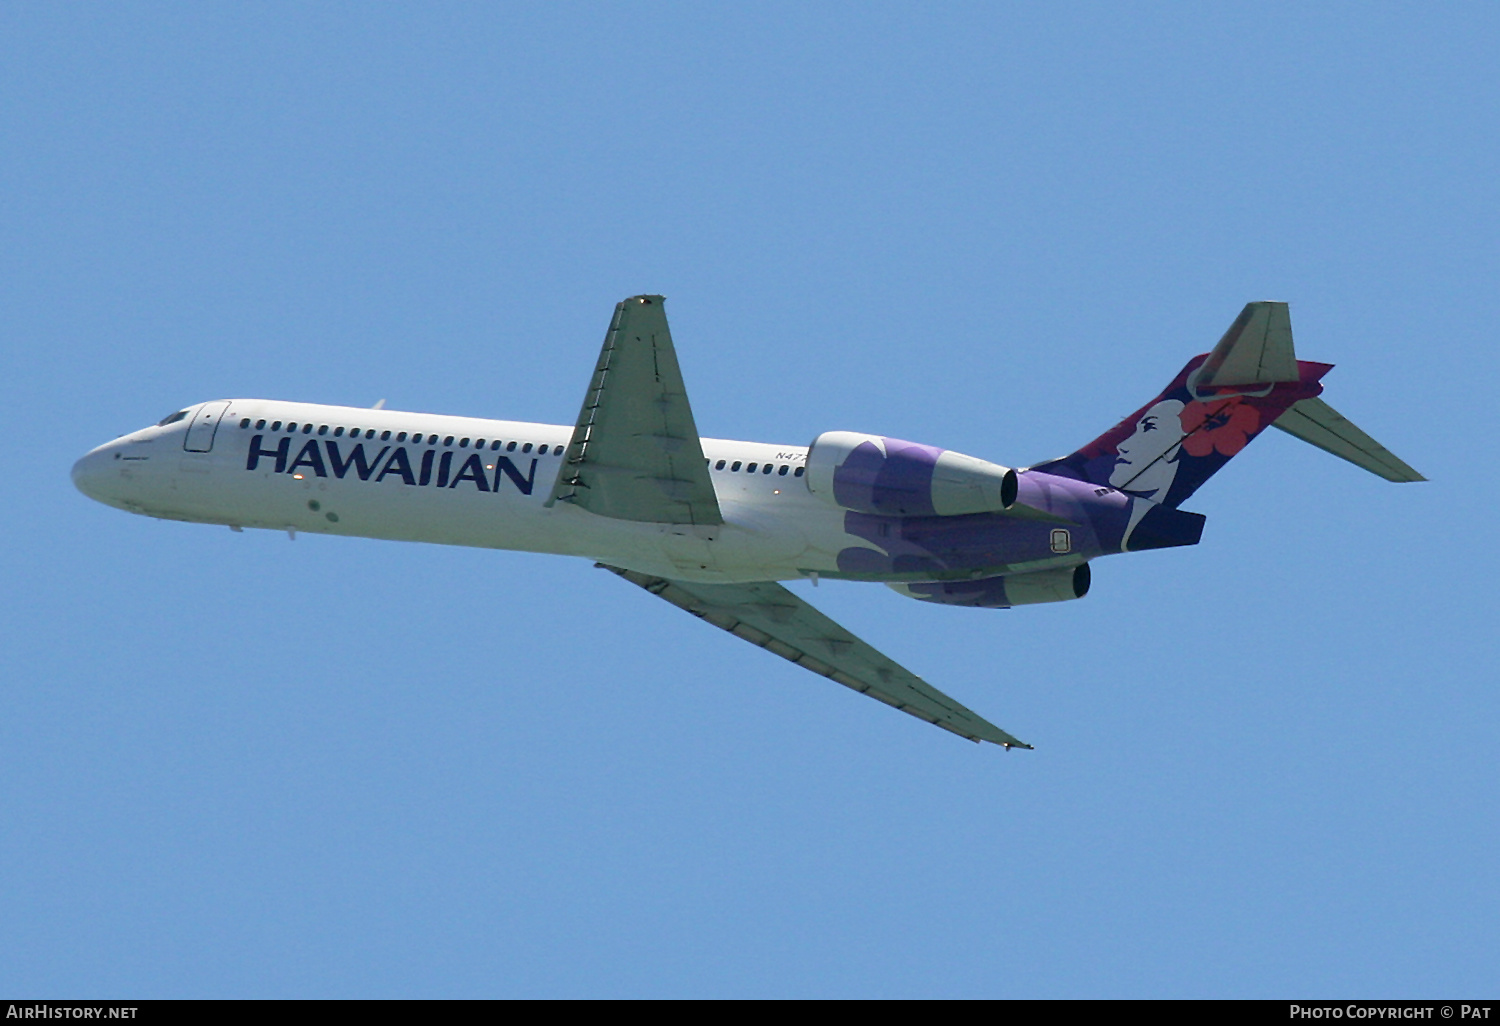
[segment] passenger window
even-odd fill
[[[390,440],[391,436],[391,432],[388,430],[381,432],[381,440],[386,441]]]
[[[278,431],[282,428],[282,423],[278,420],[273,422],[270,429],[272,431]]]
[[[447,436],[442,443],[446,446],[452,446],[454,442],[454,436]]]
[[[296,422],[288,422],[286,429],[288,433],[295,433],[298,426]]]
[[[306,434],[310,434],[313,429],[313,425],[309,422],[303,426],[302,433]]]
[[[329,429],[328,425],[320,425],[318,429],[319,436],[326,435]]]
[[[367,429],[365,433],[365,439],[373,440],[375,436],[375,429]]]
[[[779,476],[786,476],[788,472],[789,468],[787,465],[782,465],[777,472]]]
[[[804,475],[805,467],[800,466],[796,468],[793,477],[800,477]]]
[[[734,461],[730,468],[731,472],[738,472],[741,468],[741,461]]]
[[[407,437],[407,433],[403,431],[397,434],[396,439],[399,442],[404,442]]]
[[[474,445],[476,449],[484,449],[486,444],[485,439],[481,438],[475,440]]]
[[[721,459],[716,462],[715,469],[723,471],[726,465],[726,460]]]
[[[762,469],[762,473],[765,475],[768,475],[772,473],[774,469],[773,465],[769,463],[765,463]]]
[[[506,450],[512,452],[516,450],[518,443],[515,441],[510,441],[506,447]]]
[[[266,423],[265,419],[261,419],[256,422],[255,429],[258,430],[264,430]]]
[[[345,428],[341,426],[335,428],[334,433],[334,437],[342,437],[345,431]]]
[[[248,428],[251,422],[249,418],[241,419],[240,428],[243,429]]]
[[[459,446],[462,448],[467,448],[471,438],[465,437],[459,441]]]
[[[757,469],[758,464],[755,462],[751,462],[746,465],[746,473],[755,473]]]
[[[501,448],[502,442],[499,440],[494,440],[490,445],[490,449],[493,451],[497,451]]]
[[[522,447],[521,451],[524,453],[529,453],[533,447],[531,442],[526,442]]]

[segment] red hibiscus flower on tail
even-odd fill
[[[1181,448],[1193,457],[1204,457],[1215,451],[1226,457],[1233,456],[1242,450],[1260,427],[1260,415],[1256,408],[1244,403],[1240,397],[1190,403],[1179,416],[1185,435]]]

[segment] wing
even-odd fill
[[[1272,422],[1273,426],[1390,481],[1397,482],[1420,482],[1426,479],[1321,399],[1314,397],[1296,402]]]
[[[1006,747],[1031,748],[934,688],[847,631],[781,585],[769,582],[746,584],[706,584],[671,580],[600,564],[604,568],[720,628],[821,675],[974,742],[987,741]]]
[[[617,305],[557,481],[546,505],[567,501],[598,515],[632,521],[711,525],[723,522],[674,350],[660,296],[635,296]]]

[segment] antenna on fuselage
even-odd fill
[[[380,410],[384,408],[386,402],[386,398],[382,398],[375,403],[370,409],[376,410]]]

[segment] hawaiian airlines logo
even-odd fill
[[[538,460],[532,457],[528,474],[523,476],[520,470],[507,456],[496,453],[469,452],[455,471],[453,457],[466,455],[460,452],[423,449],[414,466],[405,446],[383,446],[371,457],[362,443],[355,443],[346,455],[334,440],[307,439],[295,456],[291,455],[292,436],[282,437],[274,448],[263,448],[264,435],[257,434],[251,439],[246,464],[247,471],[261,469],[261,460],[274,461],[274,472],[297,476],[334,477],[342,480],[351,470],[360,480],[381,482],[392,477],[407,485],[456,488],[467,481],[482,492],[499,491],[506,478],[523,494],[532,495]]]

